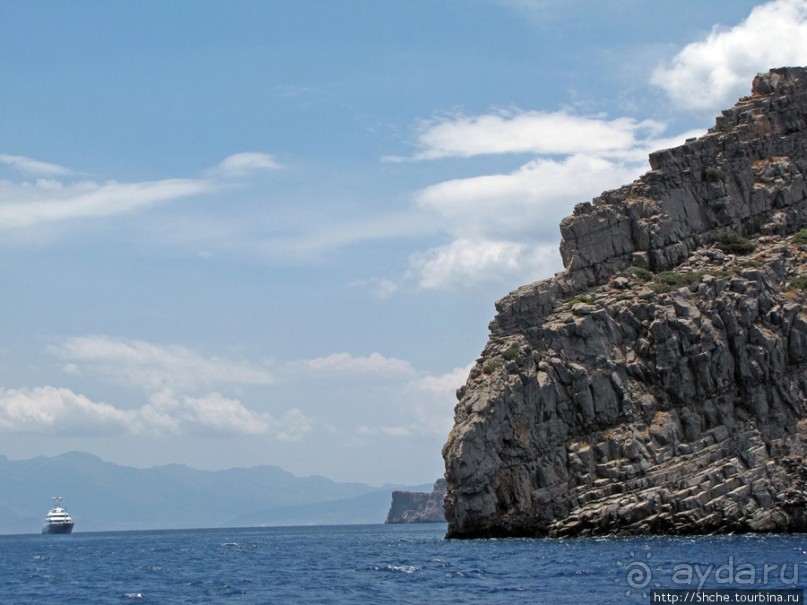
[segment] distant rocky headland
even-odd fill
[[[444,447],[447,485],[445,504],[449,537],[630,535],[806,531],[807,493],[807,313],[807,68],[778,68],[754,78],[751,95],[722,113],[709,133],[679,147],[650,154],[651,170],[638,180],[580,205],[561,223],[563,270],[556,277],[519,288],[498,302],[487,345],[458,395],[454,427]]]
[[[441,478],[436,481],[432,492],[393,491],[391,506],[385,522],[387,524],[414,523],[430,523],[445,522],[445,516],[443,508],[443,503],[446,492],[446,480]]]

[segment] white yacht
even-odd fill
[[[73,531],[74,523],[72,519],[65,509],[61,507],[61,497],[53,497],[54,506],[49,511],[46,517],[45,523],[42,529],[42,534],[69,534]]]

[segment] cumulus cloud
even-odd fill
[[[244,435],[265,435],[286,441],[298,441],[310,428],[308,420],[297,407],[286,411],[277,420],[269,414],[252,411],[239,401],[214,392],[200,397],[178,396],[167,390],[152,394],[147,403],[138,409],[124,410],[105,403],[97,403],[66,388],[41,387],[29,389],[0,389],[0,431],[12,433],[68,435],[101,435],[154,433],[163,434],[201,434],[220,437]]]
[[[673,147],[703,132],[690,132],[664,137],[665,125],[659,121],[597,115],[576,115],[571,110],[548,111],[509,109],[474,115],[450,115],[423,121],[415,127],[413,153],[407,158],[390,159],[417,161],[470,158],[483,155],[530,154],[535,158],[509,171],[438,182],[413,194],[413,205],[433,218],[452,241],[411,255],[407,276],[424,288],[459,288],[484,284],[503,288],[514,287],[526,280],[546,277],[560,269],[558,223],[577,203],[590,200],[601,192],[629,183],[646,172],[648,152]],[[807,62],[807,0],[775,0],[754,8],[745,21],[731,28],[715,27],[706,39],[684,47],[669,64],[657,67],[651,83],[663,89],[674,103],[686,109],[716,111],[746,94],[753,74],[776,66]],[[543,10],[560,4],[534,0],[501,0],[518,9]]]
[[[658,134],[665,128],[662,124],[649,120],[638,122],[632,118],[622,117],[611,120],[600,117],[577,116],[564,111],[555,112],[510,110],[474,116],[458,116],[425,122],[419,128],[416,145],[419,149],[412,159],[425,160],[452,157],[468,157],[492,154],[526,153],[545,155],[563,155],[583,153],[611,153],[631,148],[636,144],[637,134]]]
[[[0,389],[0,431],[23,433],[79,435],[143,434],[199,434],[211,436],[264,435],[283,441],[298,441],[311,429],[310,421],[300,409],[293,407],[277,415],[250,409],[239,399],[208,389],[214,385],[245,386],[275,383],[275,376],[265,365],[252,362],[205,356],[189,348],[174,345],[164,346],[137,340],[116,339],[105,336],[72,337],[50,347],[48,351],[67,361],[63,369],[72,376],[85,374],[99,379],[140,389],[147,393],[147,403],[135,409],[124,409],[105,403],[99,403],[65,388],[43,387],[28,389]]]
[[[578,154],[560,159],[538,158],[527,163],[510,173],[486,175],[442,182],[423,189],[414,196],[414,203],[435,218],[453,238],[451,242],[411,255],[408,274],[424,289],[484,287],[512,288],[522,283],[546,277],[562,269],[558,248],[560,220],[570,213],[575,203],[591,199],[595,195],[633,180],[646,171],[645,154],[641,163],[617,161],[594,155]]]
[[[189,348],[173,345],[163,346],[139,340],[117,339],[102,335],[69,338],[49,348],[50,352],[67,361],[66,367],[71,373],[84,372],[102,376],[120,384],[139,387],[147,391],[155,391],[168,388],[175,389],[192,389],[222,383],[249,385],[265,385],[274,381],[273,374],[267,366],[246,361],[238,361],[217,357],[207,357]]]
[[[529,154],[536,157],[507,172],[481,175],[439,182],[415,192],[412,197],[413,205],[451,237],[451,242],[410,255],[407,278],[428,289],[479,287],[503,289],[515,287],[525,281],[546,277],[562,268],[558,251],[560,220],[572,212],[574,205],[635,179],[648,170],[647,157],[651,150],[675,146],[700,133],[692,132],[663,137],[665,125],[655,121],[626,118],[607,119],[603,116],[578,116],[566,111],[547,112],[511,110],[472,116],[456,116],[424,122],[418,129],[415,152],[410,159],[468,158],[488,154]]]
[[[637,177],[646,168],[645,164],[623,164],[592,155],[577,154],[560,160],[542,158],[530,161],[511,173],[486,175],[447,181],[430,186],[416,193],[413,199],[416,205],[437,215],[448,230],[464,237],[512,237],[517,234],[529,234],[534,241],[537,232],[541,239],[557,239],[559,220],[569,213],[574,203],[584,201],[609,188],[616,187]]]
[[[296,408],[286,412],[280,420],[275,420],[269,413],[261,413],[250,410],[239,401],[214,392],[201,397],[176,396],[170,391],[162,391],[151,396],[148,404],[139,410],[139,414],[149,426],[173,432],[189,432],[220,436],[234,435],[256,435],[273,433],[282,440],[298,440],[309,428],[308,422],[304,415]]]
[[[517,284],[532,281],[554,273],[561,269],[557,243],[533,245],[509,241],[493,241],[481,239],[457,239],[446,245],[436,247],[414,254],[410,259],[411,276],[416,279],[420,287],[426,289],[452,288],[456,289],[491,286],[507,283]]]
[[[81,180],[75,181],[65,178],[74,173],[63,167],[20,156],[0,155],[0,162],[10,165],[22,172],[49,177],[20,182],[0,181],[0,230],[19,230],[49,223],[126,214],[158,204],[209,193],[232,184],[232,178],[242,178],[252,171],[275,169],[279,166],[270,155],[250,152],[232,155],[224,159],[215,169],[208,171],[204,178],[172,178],[153,181],[131,182]]]
[[[44,434],[116,434],[138,429],[137,413],[118,409],[108,404],[94,402],[83,396],[64,388],[43,387],[30,389],[0,389],[0,430],[10,432]]]
[[[115,339],[101,335],[67,339],[50,347],[50,352],[65,360],[64,370],[75,380],[76,376],[89,375],[98,380],[134,387],[145,392],[145,403],[138,407],[104,404],[67,388],[47,387],[24,389],[0,389],[0,432],[63,435],[140,435],[266,436],[279,441],[300,441],[317,426],[326,427],[324,420],[332,413],[330,404],[323,408],[319,400],[272,413],[245,405],[245,387],[272,384],[274,400],[286,400],[290,393],[299,393],[301,378],[314,393],[321,393],[324,383],[355,411],[361,409],[367,433],[405,438],[446,433],[451,423],[455,389],[466,379],[467,367],[439,377],[416,369],[408,361],[375,353],[363,357],[343,352],[277,366],[270,371],[260,363],[204,356],[186,347],[157,345],[143,341]],[[234,386],[237,396],[224,391]],[[221,384],[225,390],[209,388]]]
[[[734,103],[738,97],[748,94],[751,79],[757,73],[773,67],[804,64],[807,60],[807,0],[775,0],[754,8],[745,21],[728,29],[715,27],[706,39],[688,45],[667,64],[658,67],[652,77],[652,83],[662,89],[678,107],[703,112],[719,110]]]

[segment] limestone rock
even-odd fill
[[[779,68],[754,79],[752,94],[721,115],[711,132],[679,147],[650,154],[651,171],[631,184],[580,205],[561,223],[563,274],[520,288],[499,301],[488,344],[459,394],[454,427],[443,450],[448,491],[444,502],[450,537],[652,534],[807,531],[807,296],[807,251],[792,236],[807,223],[807,68]]]
[[[428,523],[445,522],[445,517],[443,509],[443,502],[446,491],[446,479],[438,479],[435,483],[432,493],[400,491],[393,491],[391,506],[385,523],[389,524],[410,523]]]

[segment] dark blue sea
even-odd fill
[[[69,535],[0,535],[0,604],[141,604],[223,603],[230,604],[303,603],[347,604],[378,603],[428,603],[433,605],[462,603],[613,604],[665,602],[658,599],[667,590],[721,589],[766,590],[802,589],[807,581],[807,535],[680,538],[597,539],[511,539],[466,541],[444,540],[445,525],[370,525],[84,533]]]

